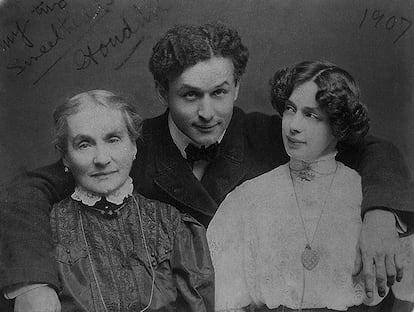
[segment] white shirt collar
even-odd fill
[[[185,147],[186,149],[187,145],[191,143],[198,147],[202,147],[201,146],[193,141],[178,128],[172,118],[170,112],[168,115],[168,125],[170,134],[175,145],[176,145],[180,152],[183,158],[186,158],[187,156],[185,152]],[[225,134],[226,130],[225,129],[218,139],[219,144],[222,140]]]
[[[132,195],[133,189],[132,178],[128,177],[128,178],[122,186],[113,192],[105,196],[107,201],[112,203],[118,205],[122,204],[125,198]],[[87,190],[81,186],[77,185],[74,192],[71,196],[72,199],[79,201],[88,206],[94,206],[100,199],[101,201],[102,196]]]

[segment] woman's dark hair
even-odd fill
[[[309,81],[313,81],[317,85],[318,89],[315,100],[319,105],[327,114],[334,135],[340,144],[354,144],[361,140],[367,133],[369,129],[369,120],[366,106],[360,102],[360,94],[359,89],[354,79],[348,72],[329,62],[323,61],[306,61],[298,64],[291,68],[286,68],[276,72],[270,82],[271,86],[271,101],[272,105],[282,117],[287,102],[293,91],[299,86]]]
[[[79,112],[81,105],[87,103],[92,103],[120,111],[124,119],[130,139],[134,141],[137,140],[140,136],[142,124],[142,119],[133,106],[122,98],[109,91],[103,90],[93,90],[85,92],[76,95],[57,106],[53,114],[55,138],[54,141],[55,147],[64,155],[67,151],[67,126],[67,118]]]
[[[168,87],[169,81],[179,76],[185,69],[198,63],[198,62],[207,60],[215,56],[222,57],[227,57],[231,59],[234,66],[234,76],[236,84],[245,71],[249,55],[247,48],[244,46],[236,30],[227,27],[218,23],[198,26],[194,25],[178,25],[169,30],[155,45],[149,63],[149,68],[153,76],[157,88],[162,91],[168,91]]]

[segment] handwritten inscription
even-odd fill
[[[1,41],[2,49],[5,52],[15,43],[16,39],[20,38],[26,46],[31,48],[34,46],[33,43],[28,37],[26,33],[27,24],[29,23],[29,20],[26,20],[22,25],[17,20],[15,23],[15,30],[12,31]]]
[[[75,51],[75,61],[77,70],[82,70],[87,69],[91,64],[99,65],[100,59],[105,58],[110,54],[111,50],[124,44],[125,42],[130,40],[140,29],[140,28],[151,22],[152,19],[159,16],[159,14],[165,10],[159,7],[148,12],[148,8],[144,9],[135,4],[131,7],[135,10],[133,17],[129,19],[125,16],[121,16],[122,24],[122,29],[118,32],[120,33],[109,37],[95,46],[89,44],[83,49],[79,49]],[[144,40],[144,36],[141,36],[128,55],[115,69],[120,69],[130,58],[132,54]],[[135,28],[131,26],[131,19],[134,23]]]
[[[40,15],[45,14],[49,14],[49,13],[54,11],[56,7],[62,10],[62,9],[66,8],[67,4],[66,0],[60,0],[58,1],[53,3],[45,4],[43,0],[39,3],[33,6],[33,8],[31,12]]]
[[[57,46],[59,42],[65,39],[65,33],[70,34],[72,28],[73,31],[73,27],[67,27],[66,24],[68,20],[66,19],[57,21],[59,22],[50,24],[50,30],[52,34],[52,39],[42,44],[37,51],[37,53],[33,55],[29,55],[26,59],[20,59],[18,58],[13,62],[8,65],[7,68],[8,69],[16,70],[16,75],[22,74],[27,68],[31,66]]]
[[[97,48],[92,48],[91,45],[87,45],[86,51],[80,49],[75,52],[76,68],[78,70],[85,69],[89,67],[92,63],[99,64],[98,57],[100,56],[106,58],[108,55],[111,47],[113,48],[123,44],[126,40],[130,39],[132,35],[137,33],[138,28],[133,29],[128,22],[125,17],[122,17],[122,21],[124,26],[121,31],[121,35],[115,35],[109,38],[104,42],[99,44]]]
[[[379,9],[370,10],[366,8],[360,23],[359,28],[362,28],[367,20],[372,21],[374,29],[380,27],[384,28],[388,31],[392,31],[396,32],[396,37],[393,42],[394,44],[403,37],[412,26],[412,21],[402,16],[398,16],[387,14],[383,11]]]
[[[111,35],[96,43],[91,37],[84,47],[79,46],[104,17],[113,11],[110,7],[115,0],[90,0],[95,4],[91,7],[81,5],[77,7],[79,14],[74,15],[69,11],[63,11],[71,3],[66,0],[50,0],[39,2],[30,9],[32,14],[47,16],[54,11],[62,11],[58,16],[54,16],[53,20],[42,34],[43,41],[39,42],[32,40],[37,38],[31,27],[31,20],[17,21],[13,30],[4,37],[0,43],[4,52],[20,41],[29,49],[27,54],[9,60],[6,68],[14,72],[18,76],[24,73],[42,60],[42,65],[47,61],[49,65],[41,71],[38,77],[33,83],[35,85],[48,74],[53,67],[71,52],[74,57],[74,69],[83,71],[92,65],[99,65],[106,58],[112,54],[119,57],[115,51],[123,46],[129,47],[129,52],[125,47],[121,49],[123,56],[113,70],[119,70],[127,63],[145,39],[144,33],[140,30],[170,8],[161,6],[159,0],[147,0],[137,1],[120,13],[119,18],[119,28],[113,30]],[[127,41],[131,43],[126,45]]]

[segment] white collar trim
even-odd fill
[[[106,200],[114,204],[118,205],[122,204],[125,198],[132,195],[133,189],[132,179],[129,177],[122,186],[113,192],[105,196]],[[81,186],[77,185],[74,192],[71,196],[72,199],[79,201],[88,206],[94,206],[103,196],[94,193],[87,190]]]

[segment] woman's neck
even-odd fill
[[[331,174],[335,172],[336,168],[336,162],[335,157],[338,151],[333,151],[335,152],[330,153],[319,158],[311,161],[303,161],[290,157],[289,167],[293,175],[297,176],[303,180],[313,180],[315,176],[322,176]]]
[[[98,194],[90,191],[79,185],[76,186],[74,192],[71,196],[72,199],[79,201],[86,205],[91,206],[95,205],[99,201],[104,197],[109,202],[117,205],[122,204],[125,198],[132,195],[133,189],[132,179],[130,177],[117,189],[110,193],[106,194]]]

